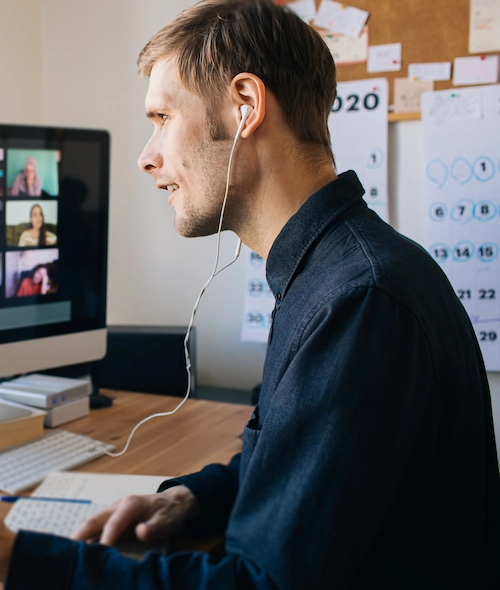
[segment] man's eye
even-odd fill
[[[166,122],[169,118],[169,115],[162,114],[161,116],[162,122],[162,124]]]

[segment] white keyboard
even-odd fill
[[[71,469],[91,461],[103,455],[108,451],[113,451],[115,447],[89,437],[61,430],[58,430],[28,443],[0,452],[0,489],[10,494],[17,494],[33,487],[39,483],[52,471],[61,471]]]

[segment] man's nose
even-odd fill
[[[155,147],[151,138],[149,142],[146,145],[143,151],[138,160],[138,165],[141,170],[147,173],[151,174],[155,172],[158,168],[161,168],[162,164],[162,158],[159,150]]]

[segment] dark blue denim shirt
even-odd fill
[[[362,198],[363,190],[354,172],[347,172],[312,196],[288,222],[271,248],[266,272],[276,303],[258,407],[245,430],[242,451],[228,466],[210,465],[199,473],[177,479],[197,494],[203,514],[192,526],[203,532],[226,530],[226,556],[216,562],[204,553],[150,554],[138,565],[110,549],[29,533],[19,534],[6,590],[29,588],[116,588],[235,589],[472,590],[500,588],[498,575],[500,522],[500,486],[488,387],[482,358],[470,321],[443,272],[421,247],[398,234],[368,209]]]

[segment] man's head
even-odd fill
[[[187,9],[173,22],[153,36],[140,54],[138,62],[140,74],[149,76],[154,65],[161,58],[174,57],[177,63],[180,80],[186,89],[203,98],[207,108],[211,138],[216,139],[228,139],[228,134],[217,115],[217,106],[233,78],[244,71],[255,74],[276,97],[287,123],[298,139],[305,144],[322,146],[333,162],[327,123],[327,119],[334,101],[336,92],[336,78],[335,65],[328,49],[318,34],[290,10],[276,5],[270,0],[204,0]]]

